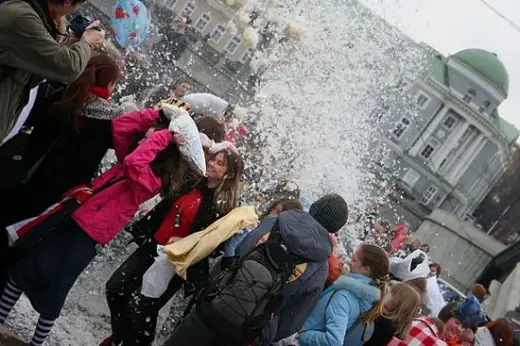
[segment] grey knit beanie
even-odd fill
[[[348,217],[348,206],[345,200],[340,196],[336,194],[330,194],[324,196],[312,204],[309,210],[309,214],[325,228],[330,233],[336,233],[347,223]]]

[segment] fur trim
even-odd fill
[[[86,117],[101,120],[111,120],[123,114],[124,114],[124,108],[111,102],[97,97],[90,100],[85,107],[82,115]]]
[[[375,302],[381,298],[381,290],[375,286],[371,286],[368,282],[364,282],[363,279],[358,279],[351,275],[344,275],[339,278],[335,281],[333,285],[336,289],[341,290],[346,290],[348,291],[360,299]]]

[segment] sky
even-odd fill
[[[414,40],[420,42],[425,42],[446,56],[468,48],[478,48],[487,50],[496,54],[503,63],[508,71],[510,79],[509,94],[507,99],[499,108],[499,115],[520,129],[520,32],[488,8],[479,0],[361,0],[366,4],[391,23],[395,25]],[[484,0],[518,26],[520,26],[520,0]]]

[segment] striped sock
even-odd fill
[[[45,317],[40,316],[35,332],[31,341],[30,346],[39,346],[43,345],[44,342],[47,337],[50,333],[54,324],[55,320],[49,319],[43,318]]]
[[[9,279],[0,300],[0,324],[3,324],[14,306],[22,294],[22,291],[15,282]]]

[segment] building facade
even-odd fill
[[[431,65],[425,78],[413,80],[401,79],[397,86],[402,95],[411,101],[412,107],[389,110],[381,120],[385,132],[384,141],[391,153],[384,159],[383,166],[390,170],[397,179],[397,187],[419,209],[427,213],[437,208],[443,209],[463,218],[471,218],[472,213],[509,166],[514,145],[520,133],[516,128],[499,117],[497,108],[508,96],[509,76],[502,62],[492,53],[478,49],[468,49],[448,57],[434,53],[430,48]]]

